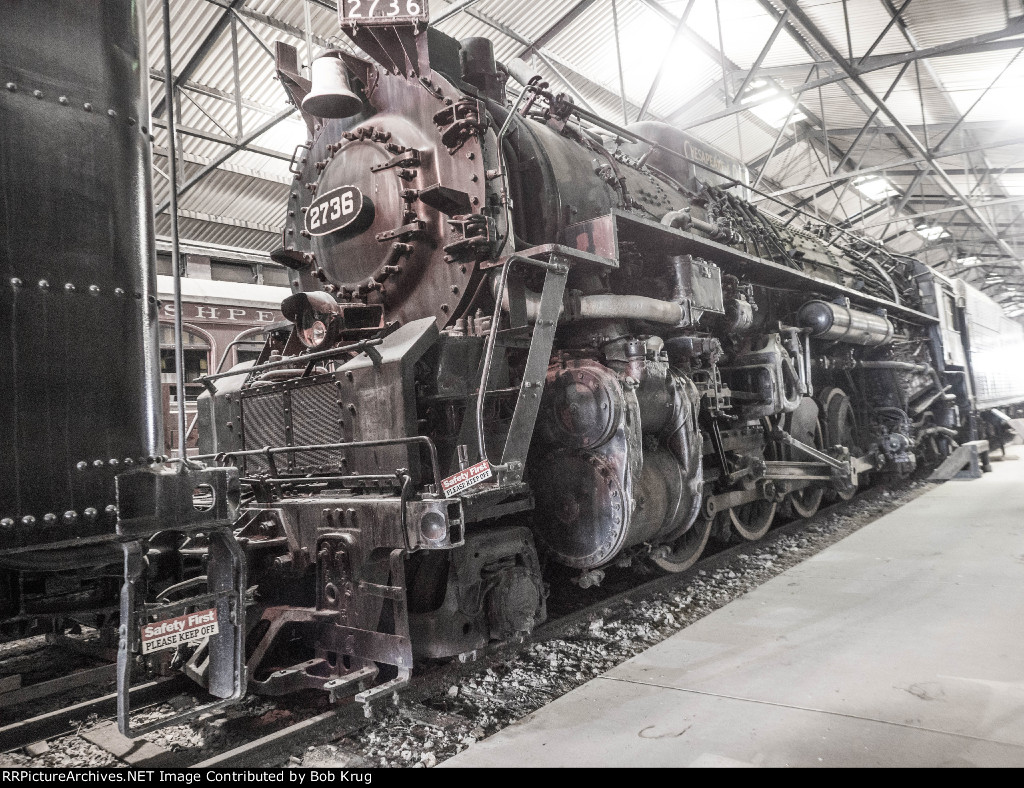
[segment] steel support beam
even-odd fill
[[[434,18],[430,19],[429,25],[434,26],[443,22],[450,18],[455,16],[480,1],[478,0],[461,0],[439,14]]]
[[[198,241],[183,239],[179,243],[181,254],[207,256],[220,260],[256,263],[274,267],[278,265],[270,260],[268,252],[221,245]],[[169,237],[157,235],[155,237],[157,252],[170,252],[171,242]]]
[[[225,145],[230,147],[239,144],[237,140],[198,129],[176,125],[176,133]],[[259,154],[267,157],[289,162],[291,161],[291,155],[268,148],[248,144],[245,151]],[[155,128],[166,129],[167,125],[164,120],[154,119],[151,124]]]
[[[924,145],[934,153],[951,137],[953,132],[973,110],[977,104],[998,81],[1013,62],[1019,57],[1021,50],[1017,49],[1009,63],[996,77],[967,111],[961,114],[959,108],[944,89],[941,94],[957,121],[937,145],[931,147],[926,131],[924,137]],[[921,48],[906,23],[893,5],[893,0],[882,0],[886,10],[899,26],[900,31],[908,45],[915,51]],[[968,194],[968,198],[972,197],[993,170],[984,151],[980,151],[980,159],[985,168],[985,172],[977,181]],[[937,86],[942,87],[943,82],[928,59],[915,61],[915,68],[919,64]],[[922,124],[925,124],[923,96],[920,87],[920,80],[917,81],[922,110]],[[968,165],[974,166],[968,153],[965,157]],[[1000,237],[1000,248],[1005,244],[1005,239]],[[1021,215],[1019,207],[1015,209],[1018,219]],[[961,145],[966,141],[961,138]],[[977,142],[969,138],[969,142]]]
[[[934,52],[930,47],[931,54],[921,55],[924,50],[909,50],[883,55],[872,55],[862,64],[858,65],[857,70],[861,73],[867,73],[901,64],[906,59],[917,61],[926,58],[930,60],[940,58],[1018,49],[1024,47],[1024,39],[1011,37],[1007,39],[968,44],[958,49]],[[816,64],[824,68],[832,64],[831,60],[814,58],[803,62],[795,62],[791,64],[772,66],[762,66],[760,72],[767,76],[785,78],[795,73],[805,73],[807,69]],[[738,68],[730,73],[730,78],[735,80],[744,78],[749,70],[742,68]],[[945,47],[950,45],[939,45]]]
[[[646,113],[657,91],[672,52],[680,36],[696,0],[689,0],[684,12],[675,27],[673,35],[666,50],[636,118],[637,122],[641,121]]]
[[[706,41],[681,19],[676,17],[656,0],[640,0],[646,5],[660,15],[668,22],[677,26],[682,21],[682,30],[695,45],[711,59],[735,70],[737,66],[725,56],[725,54]],[[810,130],[814,123],[819,129],[823,127],[823,121],[814,115],[808,107],[801,105],[802,110],[810,123],[805,123],[800,127]],[[826,155],[842,156],[843,151],[830,144]],[[733,100],[723,86],[724,101],[728,104]],[[743,105],[740,109],[747,109],[750,105]],[[775,133],[777,129],[772,128],[770,132]],[[763,163],[760,169],[763,170]],[[773,96],[771,100],[777,98]]]
[[[881,201],[872,204],[871,206],[858,213],[856,213],[839,222],[839,226],[850,229],[859,222],[863,221],[888,208],[888,201]]]
[[[589,108],[585,100],[574,86],[559,69],[563,69],[580,81],[605,93],[613,93],[606,88],[594,82],[584,75],[577,67],[560,57],[543,48],[537,48],[534,54],[547,65],[585,107]],[[528,47],[534,46],[534,43],[506,25],[473,8],[466,8],[465,13],[523,46]]]
[[[174,87],[180,87],[181,81],[189,79],[210,53],[220,37],[227,30],[232,14],[232,9],[243,4],[245,0],[231,0],[195,51],[173,80]],[[166,108],[166,99],[161,98],[152,112],[153,118],[162,115]]]
[[[893,175],[899,172],[898,168],[928,161],[927,156],[921,155],[902,160],[858,169],[848,172],[789,187],[772,192],[769,196],[773,198],[784,196],[791,193],[820,186],[854,177],[886,171],[891,171]],[[950,158],[968,153],[1015,145],[1024,144],[1024,136],[999,140],[982,145],[977,145],[931,154],[936,159]],[[900,172],[905,175],[910,173]]]
[[[778,132],[768,153],[763,162],[758,169],[756,177],[753,184],[754,188],[758,186],[763,178],[766,167],[770,163],[776,152],[792,116],[799,103],[794,101],[789,110]],[[807,74],[809,78],[814,69]]]
[[[997,132],[1003,129],[1006,125],[1006,121],[966,121],[960,125],[962,130],[966,132],[980,132],[984,133]],[[849,136],[857,133],[861,127],[832,127],[829,132],[834,136]],[[941,122],[929,123],[927,129],[930,133],[941,132],[952,127],[956,122],[945,121]],[[882,133],[890,134],[898,133],[898,129],[894,126],[889,125],[884,124],[876,124],[875,128]],[[924,133],[925,127],[921,124],[904,124],[916,133]]]
[[[236,93],[225,90],[191,80],[182,80],[179,86],[180,90],[189,92],[215,99],[227,103],[236,104]],[[281,107],[270,107],[242,97],[240,100],[242,107],[268,115],[273,115],[280,111]],[[155,68],[150,68],[150,78],[162,83],[165,79],[163,71]]]
[[[292,176],[277,175],[246,167],[236,165],[226,162],[216,168],[222,171],[244,176],[254,179],[289,186],[294,182]],[[194,154],[184,153],[179,151],[177,155],[178,160],[202,166],[208,165],[211,161],[208,157],[198,156]],[[153,144],[153,157],[169,158],[169,153],[166,148]],[[176,130],[181,132],[180,128]]]
[[[714,61],[719,62],[725,58],[724,54],[702,37],[684,22],[682,26],[682,32],[698,50]],[[641,0],[639,1],[657,13],[668,22],[674,25],[679,23],[680,19],[655,0]],[[725,61],[734,71],[736,64]]]
[[[1001,240],[994,228],[989,225],[987,219],[972,206],[956,184],[933,159],[931,154],[913,133],[874,91],[860,75],[855,72],[852,66],[832,44],[794,0],[780,0],[810,36],[835,62],[873,103],[881,110],[900,131],[902,136],[920,153],[931,166],[935,173],[958,198],[967,205],[970,212],[984,229],[1008,256],[1013,257],[1015,253],[1010,246]]]
[[[1020,195],[970,204],[962,204],[920,212],[906,216],[899,217],[899,221],[910,220],[960,211],[969,211],[977,214],[977,209],[1001,205],[1018,204],[1024,202],[1024,195]],[[986,221],[987,226],[993,241],[999,245],[1007,256],[1016,259],[1016,253],[1008,247],[1003,248],[1004,243],[994,227]],[[862,225],[862,229],[888,225],[894,220],[889,221],[866,225]]]
[[[794,90],[795,94],[836,83],[842,84],[847,80],[864,74],[909,62],[937,56],[962,54],[974,45],[1000,38],[1024,34],[1024,18],[1014,20],[1006,28],[990,33],[963,39],[934,47],[893,55],[872,56],[863,67],[856,68],[850,65],[851,71],[826,76],[804,84]],[[738,107],[734,106],[692,121],[687,121],[683,128],[693,128],[729,116],[745,109],[768,102],[770,97]],[[802,67],[807,68],[817,63],[826,67],[833,64],[829,61],[819,61],[815,58],[812,62],[806,64],[796,64],[791,67],[787,66],[787,71]],[[1024,40],[1018,39],[1012,47],[1007,44],[1007,48],[1017,48],[1024,47]],[[676,113],[669,119],[675,123],[682,119]],[[737,73],[748,73],[744,69],[736,69]],[[777,18],[779,14],[772,14]]]
[[[778,20],[775,27],[750,68],[745,75],[742,82],[736,92],[734,97],[733,104],[738,103],[750,83],[755,77],[759,71],[765,58],[771,49],[777,39],[779,34],[784,28],[788,19],[789,12],[786,10]]]
[[[914,189],[918,186],[925,175],[925,170],[917,170],[911,182],[906,186],[898,204],[893,211],[894,216],[893,221],[897,221],[896,217],[907,207],[908,203],[912,197]],[[881,234],[885,235],[885,228]]]
[[[232,156],[249,145],[253,141],[291,115],[296,111],[296,107],[289,107],[254,130],[250,132],[240,140],[228,143],[228,150],[216,157],[207,165],[183,184],[177,192],[178,197],[182,196],[209,174],[215,170]],[[158,215],[169,208],[171,204],[170,199],[162,203],[156,210],[154,214]]]
[[[760,0],[761,6],[778,21],[782,20],[783,25],[792,38],[812,59],[817,60],[818,53],[812,49],[800,33],[788,19],[784,20],[781,18],[789,16],[787,11],[780,12],[766,0]],[[849,97],[852,102],[861,109],[868,118],[868,123],[878,123],[877,114],[872,112],[863,101],[860,96],[847,85],[845,81],[839,80],[838,85]],[[825,135],[827,155],[831,156],[833,149],[844,166],[853,169],[849,162],[849,155],[855,146],[851,146],[847,151],[843,151],[834,146],[828,139],[828,135]],[[800,201],[796,204],[795,209],[800,208],[821,196],[829,190],[823,190],[812,197]],[[812,151],[817,141],[815,133],[808,129],[804,139],[808,139]],[[824,119],[814,119],[812,114],[805,106],[805,114],[819,126],[824,128]],[[811,82],[806,82],[796,94],[800,95],[808,85],[817,84],[821,80],[815,80]],[[829,177],[834,176],[831,167],[823,167]],[[841,195],[835,194],[837,205],[841,202]],[[900,78],[896,78],[890,91],[897,85]],[[901,145],[901,149],[908,155],[910,151]],[[790,221],[794,220],[798,214],[795,211]],[[828,67],[834,67],[834,64],[829,63]],[[902,68],[905,72],[906,66]]]
[[[877,47],[888,33],[901,17],[902,14],[907,8],[911,4],[912,0],[905,0],[901,7],[890,14],[890,20],[865,52],[863,56],[859,58],[856,64],[859,68]],[[850,60],[852,63],[852,50],[849,54]],[[849,36],[849,28],[847,24],[847,32]]]
[[[871,112],[859,131],[858,131],[843,157],[837,170],[841,168],[841,165],[848,161],[854,149],[860,141],[863,135],[873,123],[877,117],[879,111],[879,107],[875,107]],[[906,63],[902,67],[882,98],[883,101],[887,101],[894,91],[905,74],[911,63]]]
[[[281,234],[281,228],[236,218],[210,214],[183,209],[179,209],[179,214],[181,218],[221,225],[230,226],[267,233],[279,238]]]
[[[240,14],[238,9],[232,9],[233,16],[233,20],[240,24],[249,35],[261,48],[268,56],[272,62],[276,64],[276,56],[266,43],[253,30],[245,20],[242,14]]]
[[[852,89],[845,79],[836,83],[839,87],[866,116],[872,116],[872,111],[857,92]],[[813,59],[817,59],[818,54],[800,31],[789,21],[787,28],[793,40]],[[759,4],[770,14],[775,18],[782,14],[767,0],[759,0]],[[899,139],[898,135],[893,135],[889,138],[907,155],[910,155],[910,150]],[[880,122],[876,115],[872,121],[878,125]],[[837,64],[832,63],[828,67],[833,70]]]
[[[618,21],[617,5],[616,0],[611,0],[611,6],[617,66],[619,80],[620,98],[624,124],[628,124],[629,115],[624,76],[624,72],[621,48],[621,39]]]
[[[809,140],[817,134],[817,129],[803,128],[798,130],[789,138],[780,144],[772,156],[781,154],[802,142]],[[755,159],[745,163],[747,167],[753,170],[762,168],[769,158],[770,151]]]
[[[996,76],[974,101],[970,106],[951,127],[934,147],[935,150],[939,150],[950,137],[964,122],[967,117],[985,97],[1014,63],[1020,55],[1022,50],[1018,50]]]
[[[597,0],[580,0],[567,11],[548,28],[535,38],[531,45],[526,47],[519,53],[518,58],[525,59],[538,49],[546,46],[592,6]]]

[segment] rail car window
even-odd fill
[[[194,382],[200,377],[208,373],[210,348],[206,340],[196,333],[184,328],[183,335],[184,368],[185,374],[185,402],[194,402],[203,389],[203,384]],[[160,347],[161,379],[163,384],[168,386],[171,404],[176,404],[178,400],[177,395],[174,337],[173,326],[160,326]]]
[[[279,266],[261,265],[262,273],[262,284],[270,286],[275,286],[288,287],[290,284],[288,270]]]
[[[253,265],[245,263],[224,262],[220,261],[213,261],[211,264],[211,276],[213,280],[243,283],[256,283],[257,279],[256,271]]]
[[[260,349],[246,349],[240,347],[236,349],[236,365],[250,361],[254,362],[257,361],[260,355],[261,351]]]
[[[210,271],[212,280],[286,287],[290,285],[288,272],[284,267],[271,264],[219,261],[212,261]]]
[[[948,293],[943,293],[943,304],[947,319],[947,324],[952,331],[960,332],[960,322],[958,318],[958,312],[954,297]]]

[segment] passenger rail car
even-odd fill
[[[194,453],[197,445],[196,418],[196,398],[205,389],[198,381],[202,376],[219,372],[237,364],[258,357],[267,333],[283,321],[279,304],[290,292],[289,288],[189,277],[181,280],[183,343],[187,445],[190,453]],[[177,448],[177,412],[182,400],[177,391],[174,319],[173,281],[171,277],[157,275],[162,410],[164,427],[164,453],[170,456]]]

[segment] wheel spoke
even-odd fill
[[[759,500],[729,509],[729,516],[734,530],[743,540],[754,541],[763,537],[770,528],[778,508],[776,503],[763,500]]]
[[[705,548],[712,530],[713,520],[699,515],[689,529],[672,543],[668,552],[661,554],[656,552],[651,554],[651,560],[658,568],[670,573],[676,573],[681,572],[689,568],[698,560]]]

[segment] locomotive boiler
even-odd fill
[[[791,227],[752,204],[744,165],[665,124],[609,125],[516,64],[497,64],[489,40],[457,41],[429,28],[419,3],[406,1],[360,16],[359,3],[341,3],[339,25],[365,56],[338,48],[321,53],[306,80],[293,47],[277,44],[278,77],[306,121],[310,139],[295,151],[287,218],[275,259],[291,268],[293,293],[281,307],[293,328],[270,338],[258,361],[206,379],[199,414],[205,460],[237,465],[248,494],[236,531],[257,596],[248,607],[246,656],[249,687],[268,695],[313,687],[366,702],[408,679],[415,658],[451,658],[529,630],[544,619],[549,569],[560,564],[583,588],[600,582],[607,567],[637,565],[675,572],[691,567],[711,537],[757,540],[779,514],[810,516],[826,496],[848,499],[869,476],[912,473],[918,462],[938,460],[972,432],[971,382],[956,310],[946,311],[955,284],[915,261],[831,226]]]

